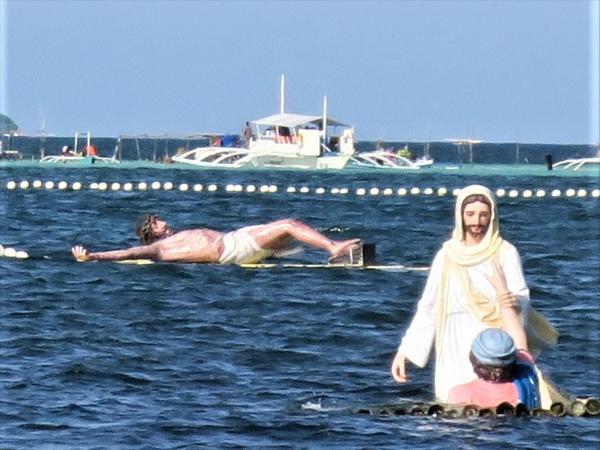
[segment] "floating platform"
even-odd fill
[[[544,416],[561,417],[565,416],[580,417],[600,418],[600,398],[578,398],[570,402],[565,403],[557,402],[552,404],[549,409],[536,409],[530,410],[522,404],[515,406],[509,403],[503,403],[494,408],[481,408],[475,405],[450,405],[434,403],[383,405],[356,409],[354,413],[377,416],[401,416],[405,415],[441,417],[451,418],[456,417],[482,417],[505,416],[527,417],[532,416]]]

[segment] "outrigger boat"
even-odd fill
[[[352,157],[352,163],[357,166],[386,169],[409,170],[419,170],[423,167],[430,166],[434,161],[430,159],[424,159],[410,160],[410,159],[388,150],[374,150],[376,151],[361,152]]]
[[[565,170],[570,170],[577,171],[583,168],[595,168],[600,171],[600,150],[598,156],[594,157],[574,159],[567,159],[553,164],[552,168],[559,168]]]
[[[107,164],[120,164],[116,151],[112,157],[102,157],[96,154],[96,149],[91,143],[91,136],[90,132],[81,133],[86,136],[86,141],[85,154],[83,151],[79,152],[78,149],[80,134],[78,131],[75,135],[73,148],[69,148],[68,146],[63,147],[63,153],[59,155],[48,155],[41,158],[39,163],[46,164],[61,164],[86,165],[98,163]]]
[[[281,78],[281,102],[280,113],[250,122],[253,137],[246,143],[247,148],[220,146],[199,147],[172,157],[174,162],[206,167],[240,168],[245,167],[272,167],[310,169],[343,169],[355,153],[354,140],[354,127],[327,117],[327,98],[324,99],[323,116],[284,113],[284,77]]]

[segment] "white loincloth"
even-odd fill
[[[247,231],[254,227],[247,227],[225,234],[223,238],[223,242],[224,246],[223,251],[219,260],[220,264],[246,264],[259,262],[273,255],[276,251],[261,248],[254,239]]]

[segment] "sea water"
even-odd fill
[[[168,448],[239,447],[438,448],[595,448],[600,441],[597,418],[499,417],[477,419],[362,415],[356,409],[399,402],[423,402],[433,399],[431,364],[422,370],[409,365],[410,383],[399,386],[392,379],[388,370],[401,336],[409,323],[427,277],[426,272],[331,269],[244,269],[232,266],[167,264],[140,266],[100,262],[79,264],[70,257],[70,246],[81,243],[93,251],[136,245],[133,224],[140,212],[157,211],[176,228],[208,227],[224,231],[286,217],[298,218],[336,240],[357,237],[376,244],[379,263],[427,266],[451,231],[454,202],[452,190],[474,182],[520,195],[498,198],[502,235],[519,249],[533,303],[562,333],[557,347],[541,356],[538,362],[558,386],[576,396],[600,396],[600,199],[589,194],[600,187],[598,177],[559,178],[494,175],[453,176],[436,173],[352,173],[131,170],[92,169],[64,170],[21,168],[0,171],[0,244],[29,251],[29,260],[0,258],[0,448]],[[172,182],[175,189],[91,190],[89,184],[97,182]],[[82,190],[32,188],[32,180],[82,182]],[[327,254],[308,248],[290,261],[325,262]],[[203,184],[203,192],[179,191],[180,184]],[[526,198],[521,194],[525,189],[546,191],[547,196]],[[226,184],[241,184],[244,192],[227,192]],[[277,192],[259,192],[262,185],[278,186]],[[332,188],[348,188],[348,194],[331,194]],[[567,188],[587,195],[565,196]],[[31,182],[25,190],[17,186],[22,179]],[[385,187],[393,188],[393,195],[381,195]],[[15,190],[5,187],[11,179],[17,183]],[[437,195],[440,186],[447,189],[447,195]],[[377,195],[370,195],[372,187],[381,188]],[[419,194],[410,194],[411,187],[419,187]],[[245,192],[250,185],[257,187],[256,192]],[[396,194],[404,186],[408,195]],[[556,188],[562,196],[549,195]]]

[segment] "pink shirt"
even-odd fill
[[[519,403],[519,394],[516,386],[512,381],[508,382],[496,383],[478,379],[468,383],[454,387],[449,391],[448,403],[453,404],[470,404],[485,408],[495,407],[504,402],[508,402],[515,406]],[[529,352],[522,350],[517,350],[517,359],[525,363],[534,364],[533,356]]]
[[[514,383],[510,382],[497,383],[486,381],[481,379],[477,379],[469,383],[453,387],[449,393],[448,403],[453,404],[470,404],[485,408],[491,407],[495,407],[504,402],[508,402],[515,406],[519,403],[518,391]]]

